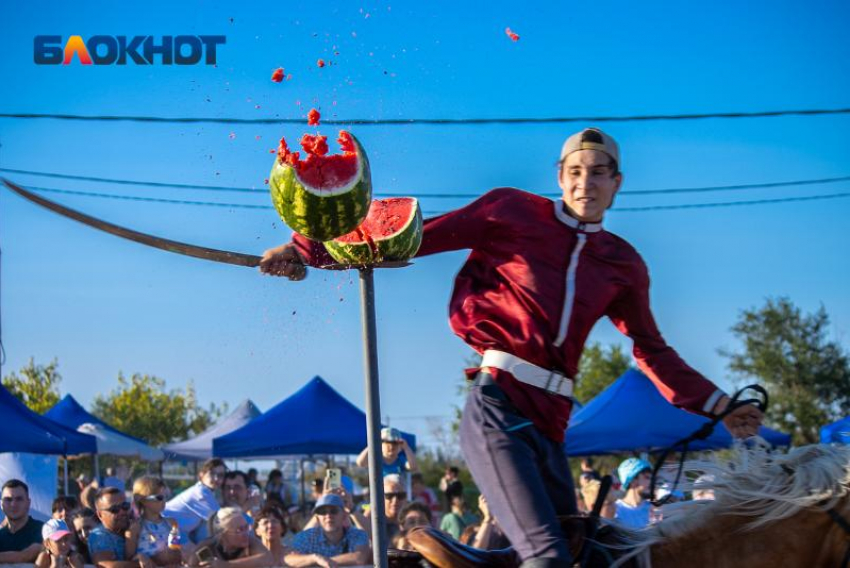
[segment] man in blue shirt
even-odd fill
[[[115,487],[106,487],[101,489],[95,501],[97,515],[103,525],[96,527],[89,535],[88,540],[89,552],[93,563],[99,568],[152,568],[151,560],[144,556],[144,561],[129,561],[125,553],[125,533],[128,529],[130,524],[130,505],[126,500],[125,494]]]
[[[287,565],[295,567],[304,567],[317,565],[323,568],[333,568],[337,566],[363,565],[370,563],[371,551],[367,533],[361,529],[346,526],[346,514],[343,498],[335,494],[325,494],[317,502],[313,512],[318,518],[319,526],[298,533],[292,543],[292,552],[285,557]]]

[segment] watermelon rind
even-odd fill
[[[338,263],[354,265],[368,265],[388,261],[405,261],[415,256],[421,246],[423,233],[423,216],[418,200],[411,198],[405,198],[412,201],[411,212],[405,224],[396,232],[388,236],[373,238],[374,251],[367,242],[343,242],[339,240],[330,240],[323,244],[332,258]]]
[[[330,190],[321,190],[313,188],[301,179],[293,166],[276,158],[269,178],[270,192],[274,206],[283,221],[296,232],[310,239],[318,241],[327,241],[351,232],[366,218],[371,203],[372,191],[371,175],[368,158],[363,148],[357,139],[351,135],[357,157],[357,172],[348,183]]]

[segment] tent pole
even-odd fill
[[[96,452],[94,455],[94,477],[93,479],[98,482],[98,486],[100,485],[99,460],[99,456]]]
[[[68,459],[67,455],[63,455],[63,469],[64,491],[64,495],[68,496],[69,492],[69,468]]]
[[[300,461],[301,479],[301,496],[300,503],[302,511],[306,512],[306,502],[305,479],[305,471],[304,467],[305,459],[303,456]]]
[[[359,269],[361,300],[362,331],[363,339],[368,445],[368,456],[371,518],[373,545],[373,564],[375,568],[388,568],[387,551],[387,538],[384,505],[380,432],[380,404],[375,304],[373,270],[370,266]]]

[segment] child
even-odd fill
[[[44,550],[36,557],[35,568],[84,568],[84,562],[82,557],[72,550],[71,543],[72,534],[64,520],[58,519],[51,519],[42,526],[42,534],[44,541]]]
[[[135,481],[133,488],[133,499],[140,518],[133,522],[125,534],[126,542],[126,557],[148,564],[145,560],[149,559],[159,566],[179,564],[181,560],[179,545],[179,533],[176,523],[162,516],[166,501],[165,486],[161,479],[150,476],[143,476]]]

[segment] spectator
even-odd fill
[[[594,468],[593,459],[590,457],[586,457],[581,459],[580,466],[581,471],[579,479],[579,485],[582,489],[586,483],[593,480],[601,481],[601,476],[598,471]]]
[[[80,473],[75,479],[75,486],[72,491],[78,499],[82,492],[91,482],[90,477],[84,473]]]
[[[80,502],[83,507],[95,510],[96,506],[95,502],[100,486],[97,480],[93,480],[80,491]]]
[[[256,535],[271,554],[274,560],[273,566],[284,566],[285,562],[284,558],[289,551],[289,547],[284,545],[283,540],[284,536],[288,534],[285,515],[282,510],[276,505],[272,503],[263,507],[256,516],[254,526]]]
[[[251,510],[254,512],[258,512],[263,503],[263,492],[260,486],[257,478],[258,472],[256,468],[250,468],[247,473],[247,478],[248,496],[252,503],[256,503],[256,511]]]
[[[383,428],[381,432],[382,470],[384,476],[392,474],[402,474],[408,471],[414,472],[418,470],[415,454],[396,428]],[[368,467],[368,446],[359,455],[356,460],[357,467]]]
[[[401,510],[407,503],[407,494],[402,485],[400,476],[397,474],[390,474],[383,478],[384,502],[384,507],[386,523],[387,540],[391,541],[400,533],[399,514]],[[371,520],[371,508],[368,515]],[[367,526],[371,528],[371,523],[367,522]]]
[[[319,500],[324,493],[324,482],[322,478],[314,478],[311,483],[311,494],[308,503],[311,509],[315,507],[315,503]]]
[[[455,495],[463,495],[464,488],[462,483],[459,478],[459,468],[455,466],[450,466],[446,468],[445,475],[441,478],[439,487],[445,498],[448,509],[450,506],[452,499]]]
[[[88,540],[88,547],[92,562],[99,568],[133,568],[137,566],[144,568],[149,568],[153,565],[149,562],[130,562],[126,554],[126,546],[125,533],[130,525],[130,513],[131,505],[126,500],[125,493],[114,487],[105,487],[99,492],[95,502],[97,515],[102,524],[90,532]]]
[[[44,548],[39,554],[35,561],[35,568],[64,568],[69,566],[73,568],[84,568],[84,560],[82,556],[73,550],[72,545],[73,534],[64,520],[54,518],[47,521],[42,528],[43,544]]]
[[[237,470],[226,472],[222,487],[222,505],[226,507],[238,507],[250,514],[254,509],[259,510],[259,503],[249,499],[248,477],[244,472]],[[252,524],[253,520],[249,517],[249,524]]]
[[[278,469],[272,469],[269,473],[265,488],[265,497],[266,501],[274,501],[279,502],[282,506],[285,502],[285,489],[282,472]]]
[[[648,501],[652,467],[646,460],[633,457],[623,461],[619,466],[617,472],[622,485],[625,495],[615,502],[615,520],[629,528],[638,529],[648,526],[650,522],[651,503]]]
[[[319,526],[305,530],[296,535],[293,541],[292,550],[285,558],[287,564],[296,567],[303,567],[317,565],[323,568],[368,564],[371,556],[367,532],[355,527],[346,527],[344,501],[342,497],[336,494],[325,494],[317,502],[313,512],[319,518]]]
[[[258,470],[255,468],[250,468],[247,472],[247,481],[248,485],[249,493],[255,490],[260,492],[260,486],[258,480]]]
[[[425,485],[423,477],[421,473],[417,472],[412,474],[411,479],[411,484],[412,500],[423,503],[430,511],[430,517],[432,518],[440,513],[440,503],[434,491],[429,487]]]
[[[170,500],[165,507],[164,517],[176,519],[181,534],[186,536],[193,542],[198,542],[208,537],[208,521],[220,507],[215,495],[215,490],[220,488],[223,482],[226,471],[226,467],[222,459],[216,458],[205,461],[199,473],[199,481]]]
[[[196,566],[209,565],[218,568],[261,568],[275,565],[272,555],[257,538],[253,537],[244,511],[237,507],[223,507],[215,515],[213,522],[213,537],[199,543],[198,548],[195,553],[190,557],[189,566]],[[204,560],[205,550],[215,560],[209,561]]]
[[[42,529],[43,523],[32,518],[29,513],[31,503],[27,484],[17,479],[11,479],[4,484],[0,496],[0,505],[6,518],[5,524],[0,530],[0,563],[31,563],[35,560],[42,548]]]
[[[118,473],[114,467],[107,467],[105,471],[106,476],[104,478],[102,484],[103,487],[114,487],[125,493],[126,489],[126,484],[124,479]]]
[[[91,558],[88,548],[88,539],[90,532],[96,528],[99,523],[95,510],[85,507],[78,510],[71,520],[72,524],[68,526],[73,529],[75,538],[74,541],[74,546],[78,553],[80,553],[86,564],[92,564]]]
[[[165,519],[162,515],[165,505],[165,484],[160,478],[145,476],[136,480],[133,486],[133,500],[140,517],[130,525],[129,530],[125,533],[126,541],[126,557],[139,559],[142,564],[148,564],[151,560],[158,566],[181,564],[181,551],[169,547],[171,543],[180,543],[179,529],[175,520]]]
[[[599,491],[601,487],[601,481],[593,479],[585,482],[581,490],[581,500],[584,506],[584,509],[588,512],[592,511],[594,505],[597,499]],[[611,488],[606,495],[599,517],[610,519],[614,518],[616,511],[616,500],[620,497],[620,493]]]
[[[404,550],[414,550],[406,540],[407,533],[413,528],[421,526],[432,526],[433,520],[431,509],[426,505],[419,501],[412,501],[405,504],[400,510],[398,515],[400,531],[393,545],[396,548]]]
[[[494,550],[509,547],[510,543],[490,510],[486,500],[482,493],[478,499],[478,507],[482,515],[482,520],[470,544],[476,548],[487,550]]]
[[[53,519],[68,520],[73,516],[80,507],[79,502],[76,497],[70,496],[60,495],[53,500],[51,509]]]
[[[469,525],[477,523],[478,520],[476,516],[468,510],[463,495],[457,494],[453,494],[450,501],[451,508],[450,512],[443,516],[439,528],[457,540],[459,540],[464,529]]]

